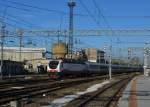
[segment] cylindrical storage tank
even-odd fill
[[[67,53],[67,47],[65,43],[55,43],[52,48],[53,57],[56,59],[63,58],[65,58],[65,56]]]

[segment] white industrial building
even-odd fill
[[[20,47],[4,47],[3,50],[3,59],[5,60],[20,61],[31,60],[35,59],[39,59],[43,58],[43,53],[47,52],[46,51],[46,48],[27,48],[21,47],[21,50]],[[0,50],[0,56],[1,54],[1,48]]]

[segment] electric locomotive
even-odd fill
[[[87,72],[87,66],[85,62],[82,62],[74,60],[69,60],[65,59],[67,60],[52,60],[50,61],[48,66],[47,69],[48,75],[53,78],[57,78],[70,75],[83,75],[87,73],[86,70]]]
[[[63,60],[50,60],[49,62],[49,66],[48,64],[47,69],[48,75],[52,78],[60,78],[66,76],[85,76],[97,74],[101,75],[106,74],[109,72],[109,64],[105,64],[90,62],[88,62],[73,60],[74,59],[70,60],[65,59]],[[133,66],[119,65],[113,65],[112,63],[111,67],[112,71],[113,74],[118,73],[125,73],[138,72],[142,70],[142,67]]]

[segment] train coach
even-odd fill
[[[109,64],[103,64],[91,62],[85,62],[73,60],[50,60],[48,65],[47,68],[48,75],[52,78],[60,78],[66,76],[86,76],[90,75],[90,76],[95,74],[102,75],[107,74],[109,71]],[[117,65],[113,65],[113,64],[111,65],[112,73],[116,74],[114,73],[125,73],[136,72],[140,72],[142,69],[142,67],[136,66]]]
[[[13,75],[22,75],[27,74],[27,72],[24,68],[24,63],[20,62],[7,60],[3,60],[2,73],[4,76]]]

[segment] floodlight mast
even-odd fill
[[[70,10],[70,14],[69,17],[70,15],[69,24],[69,34],[68,47],[68,53],[70,58],[72,59],[73,49],[73,18],[74,20],[73,15],[73,9],[76,5],[76,3],[72,0],[70,0],[68,3],[68,5]]]

